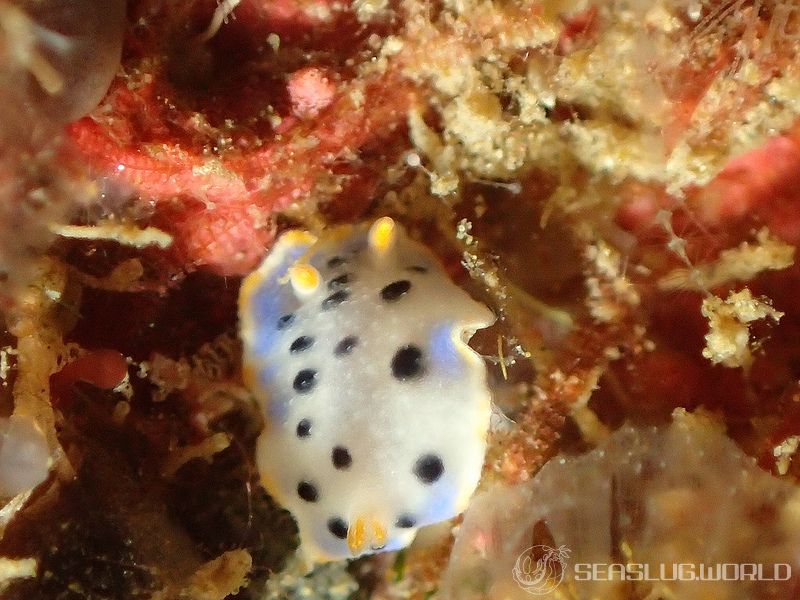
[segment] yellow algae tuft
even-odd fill
[[[690,268],[681,268],[674,270],[660,278],[658,284],[661,289],[669,290],[676,289],[691,289],[703,291],[722,285],[738,281],[748,281],[765,271],[783,270],[794,264],[794,257],[796,248],[771,235],[768,229],[762,228],[756,235],[756,243],[744,241],[738,247],[723,250],[714,262]]]
[[[50,230],[61,237],[77,239],[94,240],[108,240],[139,248],[153,245],[163,249],[169,247],[172,243],[173,239],[171,235],[155,227],[146,227],[141,229],[130,223],[126,223],[110,221],[106,221],[87,226],[50,224]]]
[[[588,290],[587,302],[592,317],[599,323],[617,322],[628,308],[638,306],[640,302],[640,297],[636,287],[625,276],[622,257],[619,252],[602,240],[597,241],[586,248],[586,257],[592,265],[593,273],[587,276],[586,283]]]
[[[0,558],[0,593],[12,585],[17,579],[36,577],[38,566],[36,559],[32,558],[13,559],[9,558]]]
[[[772,308],[768,299],[754,298],[748,287],[738,292],[731,292],[725,300],[712,295],[704,299],[701,309],[703,316],[709,320],[709,333],[705,335],[706,345],[701,354],[715,364],[721,364],[728,367],[741,367],[748,368],[752,362],[752,356],[750,324],[759,320],[770,319],[777,323],[784,314]]]
[[[800,436],[792,435],[783,440],[781,443],[773,448],[773,455],[776,459],[776,470],[779,475],[784,475],[787,473],[800,444]]]
[[[228,434],[220,432],[212,435],[195,444],[185,446],[174,449],[167,457],[161,469],[161,475],[168,478],[174,475],[183,465],[192,460],[199,458],[208,462],[212,461],[214,456],[229,447],[231,439]]]
[[[231,595],[236,594],[248,581],[247,577],[252,567],[252,557],[248,551],[243,549],[238,549],[225,552],[216,558],[205,563],[183,583],[171,585],[167,588],[152,595],[153,600],[168,600],[173,598],[199,600],[223,600]]]

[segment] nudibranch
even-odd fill
[[[494,322],[494,314],[453,283],[430,250],[410,238],[398,223],[385,216],[372,223],[338,228],[318,237],[303,231],[289,231],[280,237],[261,266],[243,281],[239,304],[245,382],[263,408],[266,426],[257,443],[257,463],[264,486],[297,520],[303,549],[315,561],[337,560],[408,546],[419,527],[449,519],[463,511],[480,478],[492,408],[485,364],[466,343],[475,331]]]

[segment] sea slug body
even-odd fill
[[[419,527],[451,518],[462,511],[479,482],[492,406],[483,361],[466,343],[474,331],[495,321],[492,312],[450,281],[435,257],[391,219],[384,216],[372,224],[343,227],[318,238],[306,232],[290,231],[281,236],[261,266],[244,280],[239,305],[245,380],[264,410],[266,425],[257,445],[257,464],[266,489],[296,517],[304,551],[316,561],[344,559],[379,551],[395,550],[409,545]]]

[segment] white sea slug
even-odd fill
[[[281,236],[262,265],[243,282],[239,306],[246,382],[263,407],[267,424],[257,444],[257,463],[265,488],[297,518],[303,548],[315,561],[333,560],[407,547],[419,527],[451,518],[463,511],[478,482],[485,452],[491,405],[483,360],[465,344],[475,330],[492,324],[494,315],[451,282],[434,256],[387,216],[371,224],[336,229],[319,239],[307,232],[291,231]]]

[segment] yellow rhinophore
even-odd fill
[[[305,298],[319,288],[321,281],[321,276],[318,270],[309,264],[303,264],[298,263],[288,268],[288,272],[292,287],[296,295],[300,298]]]
[[[255,327],[255,317],[252,308],[252,297],[260,290],[264,283],[275,271],[284,259],[287,253],[293,249],[302,246],[312,246],[318,241],[317,237],[307,231],[292,230],[285,233],[280,237],[271,251],[260,267],[243,279],[240,291],[239,303],[240,309],[240,333],[248,343]]]
[[[347,538],[348,546],[351,554],[356,555],[360,553],[365,546],[366,540],[366,534],[365,519],[362,517],[357,517],[348,529]]]
[[[373,544],[372,543],[373,548],[379,548],[383,547],[386,543],[387,539],[387,531],[385,526],[377,519],[372,519],[372,526],[373,534],[372,538]]]
[[[358,516],[353,521],[348,530],[347,540],[349,549],[352,555],[356,556],[369,547],[373,550],[383,547],[386,543],[388,538],[387,529],[379,519],[362,516]]]
[[[379,256],[385,256],[395,243],[397,236],[397,228],[393,219],[389,217],[381,217],[374,222],[370,227],[368,234],[368,243],[371,249]]]

